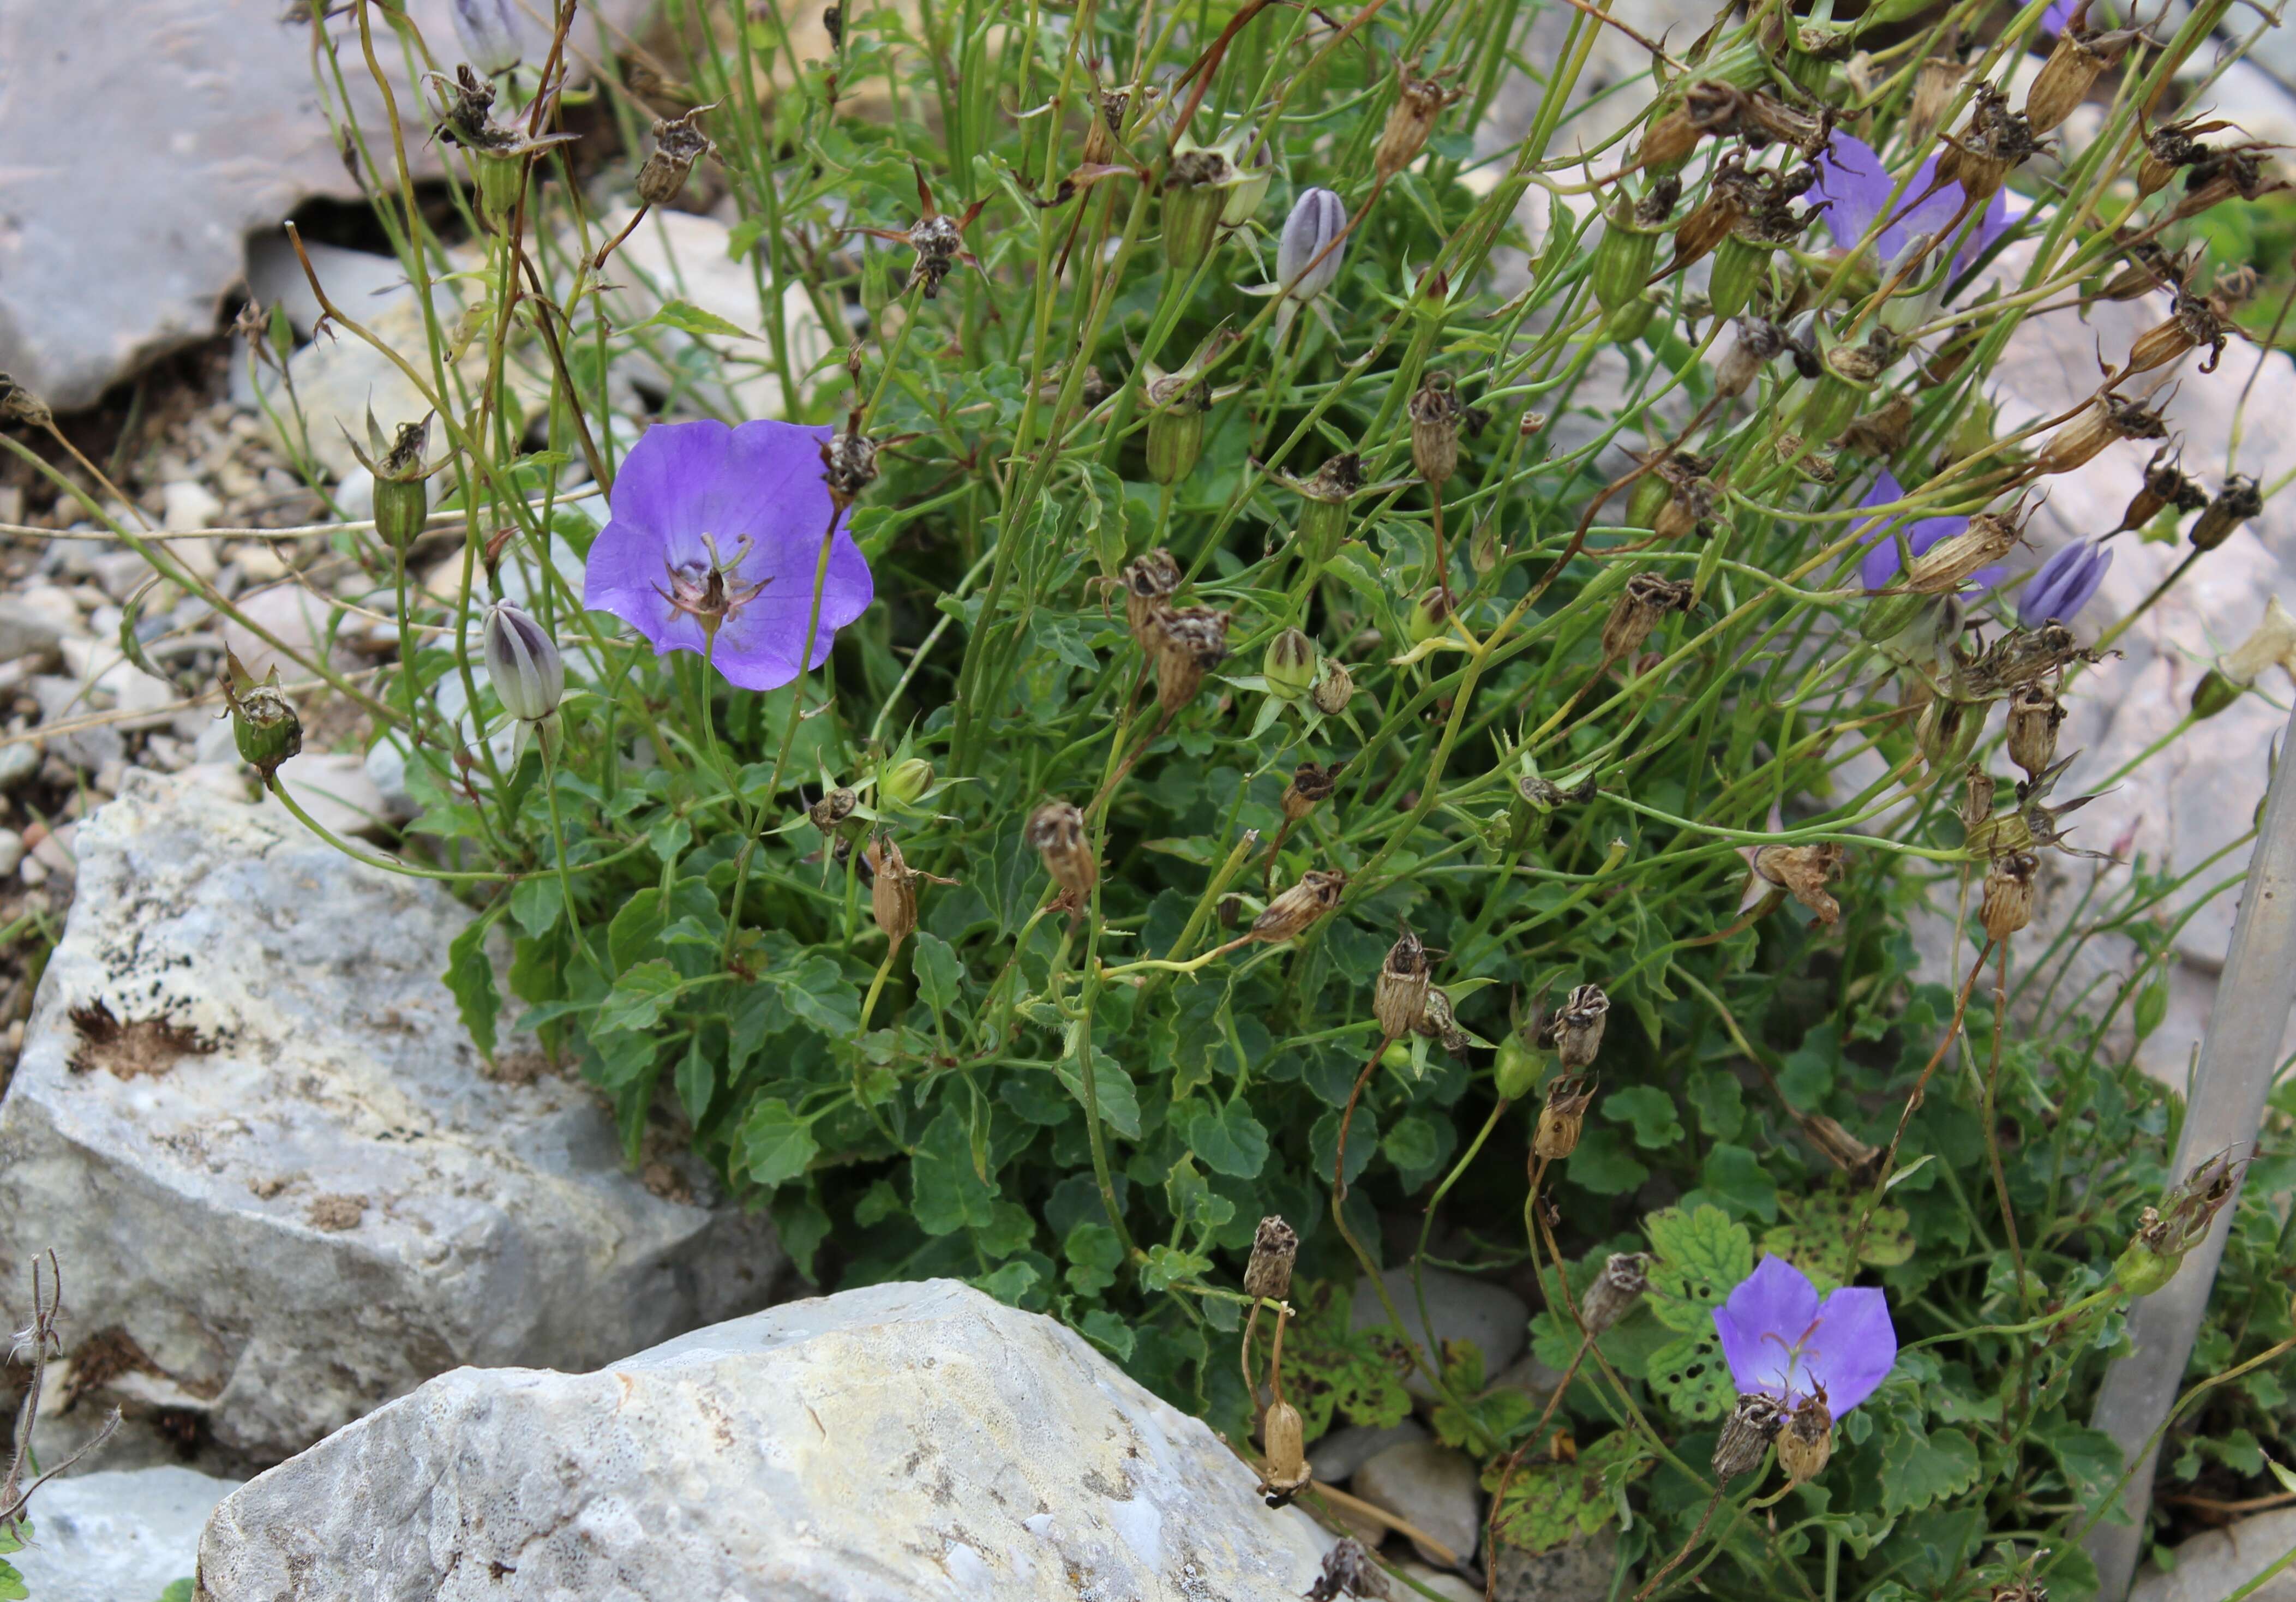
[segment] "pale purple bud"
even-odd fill
[[[483,634],[484,655],[489,678],[506,715],[523,723],[537,723],[554,715],[565,691],[565,666],[559,648],[535,618],[510,601],[496,601],[486,613]]]
[[[2112,562],[2114,553],[2093,539],[2079,539],[2060,549],[2038,568],[2021,599],[2019,618],[2026,628],[2037,628],[2047,622],[2069,623],[2095,594]]]
[[[1334,245],[1346,229],[1348,218],[1341,199],[1329,189],[1311,188],[1301,194],[1287,218],[1279,239],[1276,257],[1276,281],[1287,293],[1303,301],[1324,292],[1337,278],[1344,251],[1344,242]]]
[[[452,22],[468,62],[480,73],[491,77],[518,64],[526,53],[529,29],[519,0],[452,0],[450,10]]]

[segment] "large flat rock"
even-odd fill
[[[412,1602],[577,1598],[773,1598],[773,1602],[1268,1602],[1303,1595],[1332,1540],[1299,1510],[1269,1511],[1255,1495],[1256,1475],[1197,1421],[1150,1395],[1066,1328],[952,1282],[892,1283],[784,1306],[692,1334],[590,1374],[466,1369],[441,1377],[250,1483],[220,1505],[201,1538],[200,1582],[209,1602]]]
[[[154,1602],[168,1585],[193,1573],[200,1533],[209,1514],[237,1483],[177,1467],[158,1467],[132,1471],[99,1471],[55,1480],[40,1489],[31,1506],[31,1545],[9,1558],[38,1602]]]
[[[471,916],[436,884],[355,864],[283,817],[219,798],[185,781],[139,772],[78,832],[78,894],[44,980],[0,1120],[0,1285],[26,1285],[29,1255],[53,1246],[64,1266],[71,1378],[57,1394],[94,1386],[76,1416],[116,1399],[134,1414],[187,1414],[227,1456],[275,1463],[434,1375],[464,1363],[585,1367],[765,1304],[783,1261],[765,1222],[712,1196],[698,1169],[652,1191],[625,1170],[611,1119],[578,1082],[548,1073],[488,1074],[439,979],[447,944]],[[89,1026],[100,1007],[127,1031],[109,1046]]]

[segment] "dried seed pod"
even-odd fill
[[[2169,364],[2204,345],[2211,352],[2199,371],[2212,373],[2230,333],[2227,319],[2207,298],[2180,290],[2175,298],[2170,318],[2137,337],[2131,346],[2124,372],[2132,375]]]
[[[1414,1031],[1420,1035],[1438,1041],[1447,1050],[1456,1056],[1464,1056],[1473,1042],[1458,1025],[1448,994],[1440,987],[1431,985],[1426,993],[1423,1009],[1414,1026]]]
[[[1386,1573],[1353,1536],[1342,1536],[1324,1556],[1319,1573],[1305,1595],[1306,1602],[1338,1602],[1343,1596],[1384,1602],[1391,1596]]]
[[[1279,474],[1284,483],[1303,498],[1295,535],[1301,550],[1314,562],[1328,561],[1349,534],[1350,503],[1363,486],[1360,458],[1356,453],[1345,453],[1328,459],[1310,478],[1300,479]]]
[[[2207,504],[2188,535],[2194,549],[2204,552],[2221,547],[2239,527],[2261,513],[2263,503],[2256,478],[2236,473],[2226,478],[2216,495]]]
[[[2008,173],[2041,149],[2025,112],[2009,111],[2004,93],[1990,84],[1980,84],[1975,91],[1970,121],[1958,138],[1948,138],[1935,171],[1936,184],[1960,184],[1971,212],[1982,209],[2001,189]]]
[[[1578,1074],[1591,1067],[1601,1048],[1611,1003],[1605,992],[1596,984],[1582,984],[1569,993],[1561,1009],[1549,1019],[1542,1032],[1565,1073]]]
[[[1784,331],[1775,323],[1760,317],[1742,316],[1736,320],[1736,335],[1731,347],[1715,372],[1716,393],[1734,398],[1742,394],[1772,360],[1787,348],[1788,341]]]
[[[2020,542],[2021,529],[2008,518],[1993,512],[1972,515],[1961,533],[1947,536],[1924,552],[1915,555],[1900,580],[1903,588],[1915,594],[1941,595],[1956,593],[1973,573],[1998,560]]]
[[[1926,57],[1916,69],[1907,120],[1908,149],[1925,149],[1937,131],[1967,70],[1966,65],[1956,57]]]
[[[2158,439],[2165,437],[2166,425],[2161,413],[2114,394],[2099,396],[2080,415],[2057,430],[2035,458],[2033,470],[2039,476],[2062,474],[2080,468],[2113,443],[2128,438]]]
[[[839,825],[850,817],[858,804],[858,794],[849,787],[838,786],[828,789],[808,810],[808,818],[818,831],[826,836],[835,833]]]
[[[2088,4],[2083,0],[2063,22],[2051,53],[2029,89],[2023,111],[2034,135],[2046,135],[2060,126],[2088,94],[2097,78],[2118,60],[2135,34],[2132,29],[2106,33],[2093,29],[2087,24]]]
[[[1346,874],[1337,870],[1310,870],[1295,884],[1279,894],[1254,920],[1247,937],[1271,944],[1294,938],[1338,906],[1346,884]]]
[[[1714,514],[1721,490],[1710,478],[1699,478],[1677,489],[1659,512],[1652,530],[1660,540],[1677,540],[1702,531]]]
[[[1837,1120],[1824,1115],[1810,1115],[1800,1120],[1804,1133],[1835,1166],[1849,1175],[1854,1187],[1869,1187],[1877,1180],[1884,1152],[1857,1139]]]
[[[1742,1394],[1724,1426],[1710,1463],[1718,1477],[1726,1482],[1759,1467],[1773,1440],[1778,1435],[1785,1421],[1785,1412],[1776,1401],[1760,1393]]]
[[[1841,874],[1845,848],[1836,841],[1812,845],[1761,846],[1754,854],[1751,864],[1755,872],[1767,882],[1785,889],[1828,928],[1839,922],[1841,908],[1824,886]]]
[[[43,399],[4,372],[0,372],[0,421],[16,421],[36,428],[46,428],[53,424],[53,412]]]
[[[859,410],[849,413],[846,430],[824,442],[821,450],[824,481],[834,504],[841,509],[851,506],[878,477],[878,443],[859,432]]]
[[[1090,893],[1097,879],[1097,862],[1090,846],[1085,813],[1066,800],[1053,800],[1039,805],[1029,818],[1024,835],[1025,843],[1037,851],[1050,877],[1070,898],[1080,901]]]
[[[1610,1254],[1603,1268],[1584,1295],[1580,1306],[1580,1319],[1588,1335],[1598,1336],[1613,1327],[1628,1312],[1647,1289],[1650,1258],[1647,1253]]]
[[[279,686],[277,666],[273,665],[265,681],[258,683],[227,647],[217,676],[232,723],[236,748],[242,760],[258,771],[266,787],[273,785],[278,767],[300,752],[302,731],[298,714]]]
[[[1333,794],[1342,764],[1335,764],[1327,768],[1308,760],[1295,770],[1279,802],[1287,822],[1295,825],[1304,820],[1316,806]]]
[[[1398,98],[1390,111],[1373,157],[1375,177],[1383,184],[1410,164],[1425,146],[1439,115],[1458,96],[1440,81],[1441,76],[1421,78],[1414,63],[1401,69]]]
[[[1156,547],[1132,560],[1123,568],[1119,577],[1125,593],[1128,625],[1133,637],[1144,650],[1152,650],[1154,637],[1151,621],[1179,587],[1183,575],[1170,551]]]
[[[874,834],[865,849],[865,860],[873,871],[871,896],[873,920],[888,939],[894,950],[916,928],[917,906],[913,871],[907,866],[899,847],[888,835]]]
[[[1429,995],[1431,964],[1423,945],[1410,930],[1404,929],[1387,954],[1374,985],[1373,1011],[1385,1038],[1392,1042],[1410,1033],[1419,1023]]]
[[[1551,1162],[1568,1158],[1579,1142],[1585,1116],[1597,1087],[1592,1079],[1564,1074],[1549,1083],[1533,1135],[1532,1150],[1535,1157]]]
[[[1855,420],[1842,434],[1839,442],[1843,449],[1878,458],[1894,457],[1907,444],[1914,411],[1909,396],[1897,395],[1881,407]]]
[[[1669,174],[1684,166],[1702,137],[1735,133],[1746,106],[1746,96],[1732,84],[1717,79],[1693,82],[1678,102],[1661,111],[1652,123],[1638,152],[1638,164],[1648,172]]]
[[[2031,778],[2038,775],[2054,763],[2059,728],[2068,714],[2053,691],[2038,682],[2022,686],[2012,696],[2007,718],[2007,748],[2012,760]]]
[[[1823,1471],[1830,1459],[1833,1444],[1833,1417],[1821,1393],[1801,1399],[1775,1437],[1780,1466],[1793,1484],[1808,1482]]]
[[[2048,1602],[2048,1591],[2037,1582],[2021,1578],[1993,1589],[1988,1602]]]
[[[1429,373],[1409,402],[1414,466],[1423,479],[1431,486],[1440,486],[1456,474],[1459,457],[1458,438],[1464,409],[1457,398],[1450,375],[1439,372]]]
[[[1693,601],[1693,587],[1690,582],[1670,580],[1656,571],[1632,575],[1605,622],[1601,641],[1605,662],[1615,664],[1639,650],[1660,619],[1669,612],[1687,611]]]
[[[1992,816],[1996,802],[1996,781],[1981,766],[1972,764],[1965,770],[1964,797],[1957,813],[1966,832],[1973,833]]]
[[[1297,1410],[1286,1402],[1277,1401],[1270,1405],[1261,1424],[1267,1470],[1258,1490],[1270,1508],[1283,1508],[1312,1482],[1313,1471],[1304,1454],[1304,1424]]]
[[[2156,452],[2146,467],[2142,486],[2129,502],[2114,533],[2140,528],[2171,506],[2180,514],[2203,509],[2210,499],[2204,488],[2181,470],[2180,463],[2165,446]]]
[[[1194,699],[1206,673],[1226,657],[1227,614],[1201,606],[1160,610],[1150,620],[1151,650],[1158,688],[1159,705],[1168,714],[1176,713]]]
[[[1983,887],[1980,921],[1989,939],[1998,943],[2027,927],[2030,920],[2038,868],[2038,858],[2027,851],[2012,851],[1992,858]]]
[[[696,107],[679,119],[656,120],[652,130],[656,147],[642,166],[636,183],[640,200],[648,206],[665,206],[675,200],[685,187],[693,167],[703,155],[714,153],[714,145],[698,124],[701,114],[714,107]]]
[[[1102,90],[1099,94],[1100,116],[1087,120],[1081,159],[1086,166],[1098,166],[1107,163],[1115,151],[1117,136],[1120,134],[1130,97],[1128,91]]]
[[[1280,1214],[1264,1217],[1257,1227],[1242,1283],[1244,1293],[1249,1296],[1281,1302],[1288,1297],[1300,1241],[1296,1232]]]
[[[1309,694],[1319,712],[1327,716],[1336,716],[1345,710],[1354,693],[1354,684],[1351,674],[1344,665],[1328,658],[1324,660],[1323,673]]]
[[[2182,221],[2209,210],[2226,200],[2234,199],[2248,202],[2289,187],[2287,181],[2267,172],[2258,154],[2259,146],[2211,151],[2187,168],[2185,196],[2171,211],[2170,221]]]

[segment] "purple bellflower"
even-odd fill
[[[1879,1386],[1893,1368],[1898,1347],[1882,1289],[1844,1286],[1821,1298],[1808,1278],[1784,1258],[1770,1255],[1711,1312],[1714,1323],[1739,1394],[1765,1394],[1790,1410],[1823,1390],[1827,1408],[1836,1417],[1857,1406]]]
[[[2050,556],[2033,575],[2019,602],[2019,620],[2026,628],[2036,628],[2047,622],[2069,623],[2093,597],[2112,563],[2114,553],[2099,540],[2085,538],[2073,541]]]
[[[1860,577],[1866,591],[1882,591],[1898,573],[1898,529],[1886,527],[1860,559]],[[1914,519],[1902,529],[1908,547],[1915,557],[1921,556],[1944,538],[1962,531],[1969,522],[1965,517],[1949,516]],[[1893,503],[1905,498],[1905,490],[1885,468],[1859,503],[1862,508]],[[1998,565],[1980,568],[1970,576],[1970,586],[1979,589],[1988,588],[2006,575],[2007,569]]]
[[[860,617],[873,599],[873,575],[833,504],[823,474],[822,447],[834,430],[769,421],[728,424],[704,421],[652,426],[630,451],[611,492],[611,517],[588,554],[584,605],[629,623],[663,656],[673,650],[705,652],[729,683],[758,691],[778,688],[825,660],[837,631]],[[809,650],[803,648],[822,546],[834,511],[835,526],[819,601],[819,620]]]
[[[1929,189],[1935,177],[1937,157],[1927,158],[1895,200],[1896,181],[1871,145],[1837,130],[1817,161],[1819,178],[1808,197],[1812,205],[1824,200],[1823,220],[1837,249],[1852,249],[1874,225],[1886,217],[1892,219],[1879,235],[1869,259],[1881,268],[1896,262],[1916,234],[1935,234],[1950,225],[1964,201],[1961,186],[1949,183],[1907,212],[1905,207]],[[2005,231],[2011,220],[2009,192],[2005,187],[1997,192],[1973,226],[1964,225],[1956,260],[1964,266]]]

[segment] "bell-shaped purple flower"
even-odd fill
[[[491,77],[520,63],[540,25],[527,19],[519,0],[451,0],[450,17],[466,61],[480,73]]]
[[[1861,557],[1860,577],[1866,590],[1879,591],[1886,587],[1898,572],[1898,528],[1886,527]],[[1948,535],[1961,532],[1969,521],[1965,517],[1947,516],[1913,519],[1901,531],[1913,555],[1918,558]],[[1886,468],[1859,503],[1862,508],[1890,504],[1905,499],[1905,491]],[[1988,588],[2007,573],[2005,567],[1988,566],[1971,574],[1970,587]]]
[[[535,618],[509,601],[497,601],[487,609],[482,632],[483,655],[489,679],[506,715],[523,723],[538,723],[554,715],[564,696],[566,672],[560,648]]]
[[[2096,539],[2084,538],[2069,543],[2049,557],[2034,574],[2019,601],[2019,622],[2030,629],[2048,622],[2069,623],[2093,597],[2112,563],[2114,552]]]
[[[1828,1410],[1838,1418],[1870,1396],[1893,1368],[1898,1346],[1882,1289],[1845,1286],[1821,1298],[1808,1278],[1784,1258],[1767,1255],[1711,1314],[1739,1394],[1766,1394],[1788,1409],[1823,1391]]]
[[[1818,181],[1807,198],[1811,205],[1824,201],[1823,220],[1837,249],[1851,249],[1878,221],[1888,218],[1869,258],[1879,265],[1896,261],[1916,234],[1938,234],[1950,225],[1964,202],[1964,192],[1957,184],[1948,184],[1907,211],[1906,205],[1923,194],[1934,181],[1938,159],[1927,158],[1893,203],[1890,199],[1897,182],[1873,148],[1849,134],[1837,130],[1817,161]],[[1999,189],[1972,226],[1964,225],[1956,259],[1964,266],[2005,231],[2011,220],[2008,190]]]
[[[1345,249],[1344,241],[1334,247],[1349,222],[1343,202],[1332,190],[1312,187],[1300,196],[1281,231],[1276,251],[1276,282],[1286,293],[1304,302],[1325,291],[1337,278]]]
[[[735,686],[761,691],[780,687],[826,659],[836,632],[861,616],[873,598],[873,577],[832,502],[823,475],[822,446],[834,430],[762,420],[734,426],[706,421],[653,426],[638,439],[613,484],[609,520],[588,553],[584,604],[628,622],[661,653],[707,650],[718,672]],[[808,647],[803,637],[814,609],[816,577],[824,537],[832,540],[820,593],[818,624]]]

